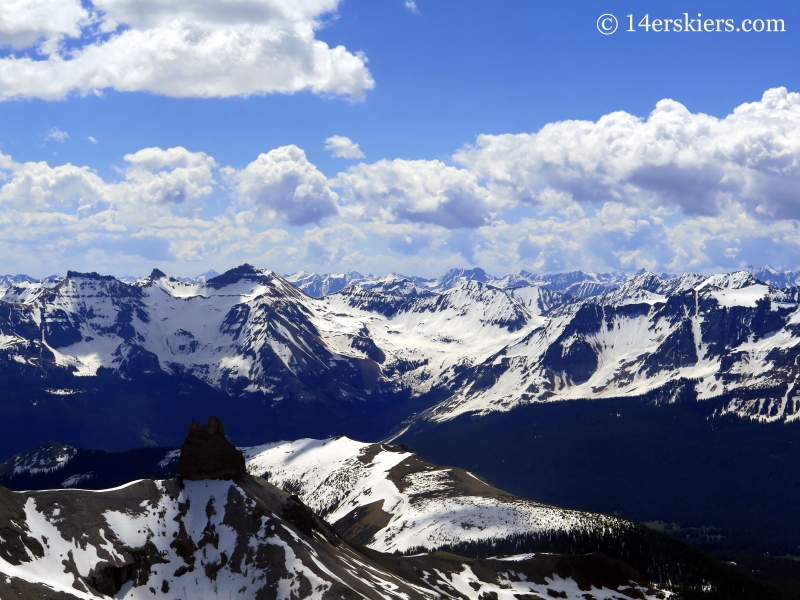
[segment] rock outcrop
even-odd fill
[[[246,474],[245,460],[241,452],[234,447],[226,438],[222,421],[218,418],[211,416],[205,425],[197,421],[191,421],[187,436],[182,446],[177,472],[178,478],[182,480],[203,480],[208,479],[240,481]]]

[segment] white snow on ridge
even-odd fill
[[[157,272],[131,286],[109,278],[75,275],[58,283],[23,283],[9,291],[53,288],[47,293],[12,295],[25,318],[48,330],[39,341],[4,333],[0,335],[0,352],[21,363],[34,365],[39,347],[53,353],[56,364],[72,368],[77,376],[94,376],[101,367],[123,371],[129,363],[152,365],[146,368],[190,373],[215,387],[286,396],[277,390],[288,373],[302,378],[304,369],[356,368],[354,359],[370,359],[375,377],[389,388],[422,395],[438,387],[450,396],[428,414],[439,421],[468,412],[487,413],[531,402],[643,395],[677,378],[700,379],[696,386],[701,398],[715,397],[744,385],[771,385],[768,356],[771,349],[790,349],[798,342],[792,333],[752,338],[753,347],[737,342],[746,351],[728,371],[743,376],[735,383],[724,377],[719,352],[709,355],[710,344],[703,341],[704,311],[725,310],[736,317],[735,307],[753,309],[763,298],[789,325],[800,319],[796,292],[766,287],[746,271],[705,277],[689,274],[668,278],[645,272],[626,279],[586,273],[549,277],[550,284],[568,287],[576,282],[607,285],[613,280],[615,289],[581,302],[540,286],[546,279],[523,273],[507,282],[529,284],[504,290],[479,280],[496,281],[480,270],[451,272],[432,287],[397,275],[359,280],[361,285],[319,298],[312,298],[272,271],[243,268],[209,281],[179,281]],[[572,348],[589,347],[597,361],[586,378],[574,377],[544,364],[546,355],[552,364],[553,348],[563,354]],[[564,335],[579,310],[593,306],[605,312],[599,332]],[[674,351],[663,344],[688,343],[681,328],[690,321],[698,360],[673,363]],[[659,313],[676,292],[683,315]],[[485,373],[481,378],[463,379],[468,371]],[[366,383],[362,400],[373,391]]]
[[[84,490],[12,492],[9,499],[24,511],[24,519],[3,523],[41,544],[41,552],[15,556],[18,566],[0,558],[0,596],[15,577],[82,600],[105,597],[129,600],[160,598],[165,600],[222,598],[246,600],[266,594],[281,600],[304,599],[318,600],[352,590],[350,595],[377,600],[432,600],[459,596],[472,600],[490,597],[517,600],[517,595],[557,596],[572,600],[584,599],[587,589],[580,589],[574,580],[556,575],[551,566],[537,567],[520,562],[534,557],[512,557],[495,570],[473,570],[470,559],[457,560],[451,565],[424,562],[424,556],[406,559],[423,580],[412,584],[344,544],[339,544],[316,531],[311,532],[278,515],[295,502],[266,484],[252,480],[239,484],[222,480],[172,482],[147,480],[111,490],[93,492],[89,497]],[[590,587],[591,597],[609,600],[634,589],[645,599],[669,597],[657,589],[630,582],[621,585],[619,590]],[[132,566],[135,577],[119,586],[118,577],[110,577],[107,568]],[[294,459],[339,440],[327,440],[318,445],[306,440],[295,448]],[[341,457],[357,443],[347,440],[330,449]],[[529,577],[531,566],[540,575]],[[140,567],[143,551],[145,568]]]
[[[752,307],[756,307],[758,301],[763,299],[768,296],[770,290],[768,286],[757,284],[741,288],[726,288],[711,291],[710,294],[718,301],[720,305],[729,308],[735,306]]]
[[[594,524],[605,518],[610,524],[614,518],[560,509],[517,498],[500,492],[467,473],[471,480],[465,488],[459,474],[448,468],[417,466],[399,480],[392,470],[415,456],[398,448],[357,442],[345,437],[322,440],[306,439],[243,449],[249,473],[266,477],[272,483],[296,494],[316,512],[332,523],[336,523],[357,508],[380,503],[380,509],[390,516],[389,522],[377,532],[367,546],[385,552],[408,552],[417,548],[429,549],[466,542],[506,538],[510,535],[579,529],[586,526],[589,518]]]
[[[26,525],[43,544],[44,556],[15,567],[0,559],[0,572],[34,583],[43,583],[53,589],[88,599],[97,598],[82,581],[78,580],[83,589],[72,586],[76,580],[72,572],[64,568],[66,557],[70,556],[72,564],[80,577],[86,578],[100,562],[111,560],[124,564],[124,559],[115,549],[112,539],[128,548],[143,548],[149,541],[165,559],[164,564],[154,564],[149,575],[150,581],[158,583],[162,598],[252,598],[263,585],[263,575],[226,568],[227,560],[234,555],[239,533],[223,521],[232,488],[243,494],[231,481],[187,481],[176,499],[163,494],[155,504],[145,500],[137,511],[105,511],[100,517],[102,521],[98,537],[88,532],[76,537],[65,536],[60,526],[70,515],[61,514],[60,507],[40,506],[35,491],[25,505]],[[202,541],[209,522],[213,525],[217,536],[213,544],[202,545],[202,562],[211,565],[220,565],[218,574],[210,580],[206,577],[184,577],[175,569],[185,563],[173,542],[180,529],[196,545]],[[312,584],[312,592],[307,597],[318,600],[330,586],[299,560],[282,540],[275,536],[274,527],[263,517],[260,531],[256,532],[251,543],[283,547],[286,555],[286,567],[292,579],[300,572]],[[148,586],[135,587],[131,581],[122,587],[116,598],[130,600],[139,600],[154,597]],[[298,584],[287,578],[285,598],[290,598],[290,587]],[[189,498],[193,509],[187,516]],[[96,494],[105,494],[116,490],[104,490]]]

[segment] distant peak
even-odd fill
[[[95,272],[89,272],[85,273],[76,271],[68,270],[67,273],[67,279],[81,278],[88,279],[103,280],[107,281],[111,280],[115,280],[115,277],[111,275],[101,275]]]
[[[160,270],[156,268],[154,268],[151,273],[149,277],[154,280],[166,277],[166,274]]]
[[[208,280],[207,283],[213,286],[223,286],[239,282],[244,279],[256,279],[262,277],[262,272],[249,264],[245,263]]]

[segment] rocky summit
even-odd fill
[[[99,598],[176,600],[221,598],[239,599],[402,600],[442,598],[515,600],[521,598],[664,599],[670,595],[625,563],[596,553],[584,556],[528,555],[482,560],[439,552],[406,558],[353,547],[297,497],[245,472],[243,455],[226,440],[221,420],[211,417],[205,425],[193,421],[181,452],[179,479],[135,481],[103,492],[74,489],[15,492],[0,487],[0,599],[95,600]]]
[[[189,427],[188,434],[181,448],[180,460],[178,466],[177,475],[180,480],[203,480],[208,479],[240,481],[246,473],[245,460],[241,452],[234,447],[226,438],[222,421],[218,418],[211,416],[205,425],[197,421],[192,421]]]

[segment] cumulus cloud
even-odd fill
[[[327,179],[306,157],[304,151],[293,145],[275,149],[260,156],[244,169],[237,171],[230,169],[226,170],[227,175],[235,184],[239,197],[245,202],[266,213],[271,221],[285,222],[291,225],[299,226],[317,222],[338,212],[337,202],[338,196],[328,185]]]
[[[141,212],[142,206],[177,205],[210,194],[214,183],[212,169],[217,164],[204,153],[193,153],[181,147],[164,150],[157,148],[148,148],[124,157],[129,166],[124,171],[124,180],[119,182],[107,182],[89,168],[67,164],[54,167],[45,162],[16,163],[9,156],[0,162],[5,182],[0,189],[0,205],[12,205],[21,212],[47,211],[76,204],[81,214],[97,210],[100,206],[129,211],[139,219],[146,219],[150,216]]]
[[[45,162],[32,162],[18,164],[6,156],[2,166],[7,171],[4,175],[5,182],[0,191],[0,207],[6,208],[11,206],[19,212],[30,213],[49,210],[77,202],[84,204],[104,199],[107,191],[107,184],[96,174],[87,167],[79,167],[69,164],[52,167]]]
[[[125,183],[120,185],[124,191],[124,201],[152,204],[178,205],[211,194],[214,182],[212,170],[216,165],[214,159],[201,152],[191,152],[182,147],[166,149],[156,148],[147,148],[125,156],[124,160],[130,164],[125,173]]]
[[[328,151],[336,158],[353,159],[364,158],[365,156],[359,147],[358,143],[353,142],[349,137],[335,135],[326,139],[325,148]]]
[[[87,139],[87,140],[93,144],[97,144],[99,143],[97,139],[92,136],[88,136]]]
[[[303,90],[361,98],[374,85],[363,54],[350,52],[343,45],[332,48],[314,37],[323,17],[336,11],[339,0],[231,0],[221,3],[216,0],[191,0],[183,3],[169,0],[95,0],[91,13],[77,0],[13,0],[0,6],[0,41],[18,48],[39,42],[36,48],[42,59],[24,54],[0,58],[0,99],[34,97],[52,100],[61,99],[71,93],[98,93],[110,88],[120,91],[146,91],[174,97],[225,97],[272,93],[291,93]],[[72,44],[63,44],[64,38],[72,38]]]
[[[42,40],[58,39],[63,36],[72,37],[79,37],[82,29],[92,24],[94,17],[78,0],[4,0],[0,5],[0,46],[9,46],[19,49],[32,46]]]
[[[800,95],[778,88],[767,91],[760,101],[742,105],[724,119],[693,113],[674,100],[662,100],[646,120],[621,111],[607,115],[595,122],[569,121],[548,124],[535,134],[480,135],[476,143],[455,153],[454,160],[485,181],[488,189],[509,201],[539,205],[546,194],[556,192],[582,203],[617,202],[679,207],[686,215],[718,215],[732,205],[741,204],[748,212],[761,218],[800,218]]]
[[[359,164],[338,175],[335,183],[343,188],[350,202],[363,209],[364,218],[435,224],[449,229],[478,227],[489,222],[497,208],[489,192],[479,184],[477,177],[468,171],[447,165],[441,161],[411,160],[396,159],[392,161],[382,160],[372,164]]]
[[[0,152],[0,250],[7,264],[22,267],[35,257],[80,258],[89,269],[140,264],[144,258],[166,262],[250,262],[284,271],[307,269],[436,275],[453,266],[479,265],[490,272],[639,269],[674,272],[736,270],[749,264],[800,267],[800,227],[797,178],[800,162],[800,97],[780,89],[768,91],[760,101],[740,106],[724,119],[691,113],[674,101],[661,102],[647,119],[616,112],[593,122],[556,122],[533,134],[486,136],[456,154],[457,167],[438,160],[382,160],[354,165],[329,180],[296,145],[264,152],[243,168],[220,167],[210,155],[182,148],[146,148],[124,156],[116,180],[104,178],[87,166],[41,162],[19,163]]]

